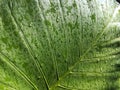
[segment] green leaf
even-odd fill
[[[0,0],[0,90],[116,90],[120,89],[120,42],[120,7],[115,0]]]

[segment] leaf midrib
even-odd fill
[[[96,37],[94,41],[93,40],[92,44],[80,58],[78,61],[71,66],[69,67],[68,71],[63,74],[56,83],[53,84],[50,88],[50,90],[52,90],[57,86],[59,85],[60,81],[64,79],[64,77],[66,77],[77,64],[82,60],[87,53],[89,53],[90,49],[91,51],[94,46],[94,44],[95,46],[97,42],[104,33],[107,28],[108,28],[110,23],[112,22],[114,17],[116,13],[116,11],[114,11],[113,16],[109,19],[107,24],[106,25],[103,29],[102,31],[101,29],[101,32],[98,37]]]

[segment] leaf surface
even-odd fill
[[[120,68],[120,29],[119,31],[120,23],[120,7],[115,0],[0,0],[0,89],[3,90],[85,90],[113,90],[120,89],[120,78],[119,80],[120,72],[119,74]]]

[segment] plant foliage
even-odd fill
[[[120,88],[120,27],[120,7],[115,0],[0,0],[0,90],[119,90]]]

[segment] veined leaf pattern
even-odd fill
[[[120,90],[120,58],[120,29],[119,31],[120,24],[119,20],[120,16],[120,7],[118,3],[114,0],[0,0],[0,90],[116,90]]]

